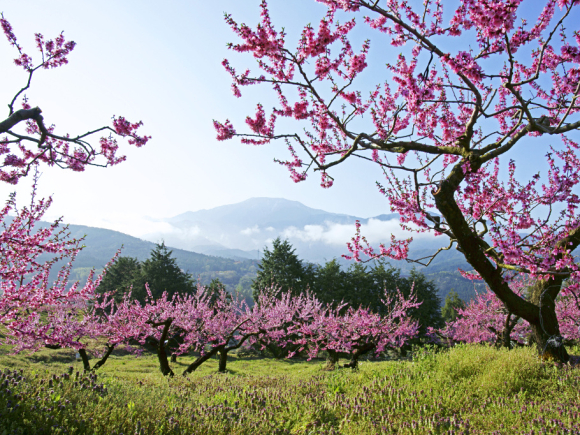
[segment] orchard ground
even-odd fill
[[[343,369],[327,372],[323,360],[278,360],[267,358],[246,358],[231,355],[227,373],[217,374],[218,361],[214,358],[187,377],[166,378],[161,375],[156,355],[114,355],[96,374],[82,372],[82,364],[74,360],[74,350],[44,350],[31,355],[10,355],[7,347],[0,348],[0,433],[9,434],[375,434],[442,434],[446,433],[501,434],[580,433],[580,366],[560,367],[541,361],[533,348],[520,348],[510,351],[479,345],[461,345],[438,353],[428,348],[415,351],[412,361],[363,361],[358,371]],[[192,360],[185,355],[172,364],[175,371],[180,373]],[[570,352],[579,355],[580,348],[576,347]]]

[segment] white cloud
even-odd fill
[[[185,229],[177,228],[166,222],[148,217],[125,214],[112,214],[110,213],[103,217],[82,215],[84,216],[78,218],[74,216],[66,216],[64,220],[67,223],[83,225],[117,231],[136,237],[147,240],[159,240],[165,237],[191,239],[200,236],[200,228],[196,226]]]
[[[256,224],[254,227],[250,227],[240,231],[241,234],[249,236],[255,233],[259,233],[260,231],[259,227]]]
[[[343,245],[355,235],[356,229],[353,224],[339,224],[326,222],[326,226],[318,225],[305,225],[302,230],[292,226],[283,230],[281,234],[282,238],[297,239],[306,242],[321,242],[330,245]],[[424,233],[418,233],[402,230],[399,224],[399,221],[395,219],[387,221],[375,219],[370,219],[368,223],[361,225],[361,234],[366,237],[370,243],[389,242],[392,233],[397,238],[404,238],[413,237],[414,239],[423,238],[430,238],[435,236]]]

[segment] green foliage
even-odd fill
[[[151,251],[150,258],[144,261],[141,266],[141,273],[135,289],[135,299],[143,300],[146,294],[145,285],[147,282],[154,298],[159,298],[163,292],[167,292],[170,298],[177,293],[192,293],[195,289],[195,283],[193,277],[189,274],[183,271],[176,263],[176,259],[172,257],[172,253],[163,243],[157,244],[155,248]]]
[[[441,310],[441,315],[444,322],[451,322],[456,320],[458,315],[457,310],[465,308],[465,303],[452,288],[446,297],[444,305]]]
[[[126,257],[119,257],[115,263],[110,268],[101,282],[97,290],[98,293],[114,292],[114,300],[119,301],[122,299],[124,294],[130,291],[131,287],[139,281],[141,274],[141,264],[136,258]]]
[[[258,266],[257,275],[251,286],[252,287],[254,300],[256,300],[259,293],[264,289],[268,288],[273,284],[277,286],[283,292],[291,291],[295,295],[303,293],[307,288],[308,284],[304,266],[295,253],[295,250],[287,240],[282,241],[278,236],[273,242],[273,247],[272,251],[266,248],[262,259]]]
[[[252,287],[253,279],[249,276],[246,275],[241,278],[240,279],[237,286],[236,285],[235,291],[239,293],[240,297],[244,299],[249,305],[253,305],[253,292]]]
[[[408,277],[401,277],[401,270],[394,267],[382,260],[375,261],[374,265],[370,268],[360,263],[353,263],[347,271],[342,271],[337,261],[334,259],[316,268],[310,279],[312,291],[316,294],[319,299],[327,303],[336,303],[343,302],[355,308],[360,306],[367,307],[376,312],[382,312],[387,309],[382,302],[385,288],[390,294],[395,293],[399,289],[405,297],[409,297],[412,289],[417,296],[417,300],[422,303],[420,307],[412,311],[412,316],[420,322],[420,333],[423,334],[429,326],[436,327],[442,326],[442,322],[439,308],[440,302],[438,295],[438,290],[432,281],[428,280],[422,273],[412,269]]]
[[[409,297],[412,289],[417,296],[417,300],[422,303],[420,307],[412,311],[412,316],[420,322],[420,335],[430,326],[437,328],[443,325],[440,310],[440,301],[437,287],[420,272],[412,268],[409,277],[401,277],[401,271],[382,260],[377,260],[371,268],[361,263],[352,263],[346,272],[340,269],[340,265],[335,258],[323,265],[314,265],[300,261],[290,243],[277,238],[273,243],[273,251],[266,249],[257,276],[252,285],[254,300],[260,290],[269,287],[272,282],[284,291],[291,289],[293,294],[300,294],[308,289],[322,301],[331,304],[344,303],[355,308],[360,306],[367,307],[376,312],[381,312],[387,310],[382,301],[385,289],[390,293],[394,293],[399,289],[405,297]]]
[[[192,276],[182,270],[177,264],[176,259],[172,257],[172,253],[163,243],[157,244],[150,254],[150,258],[141,263],[136,258],[120,257],[107,273],[96,291],[100,293],[115,291],[115,299],[120,300],[132,287],[132,298],[143,302],[147,294],[145,284],[148,284],[154,298],[159,298],[165,290],[170,297],[177,293],[192,293],[195,289],[195,282]]]

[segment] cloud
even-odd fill
[[[260,230],[258,226],[256,224],[255,226],[250,228],[250,227],[240,231],[241,234],[249,236],[255,233],[260,233]]]
[[[303,242],[321,242],[330,245],[343,245],[354,237],[357,228],[352,224],[339,224],[327,222],[323,225],[305,225],[303,229],[292,226],[283,230],[281,234],[281,238],[297,239]],[[389,242],[392,233],[397,238],[404,238],[413,237],[414,239],[435,237],[433,235],[406,231],[400,228],[399,221],[395,219],[387,221],[375,219],[370,219],[367,224],[361,225],[361,234],[366,237],[369,242],[373,244],[383,242]]]
[[[148,217],[125,214],[107,214],[106,216],[100,217],[91,217],[84,215],[79,219],[70,216],[65,219],[66,223],[84,225],[94,227],[108,229],[121,232],[141,239],[153,241],[158,241],[162,239],[193,239],[200,236],[200,228],[196,226],[183,229],[177,228],[166,222]]]

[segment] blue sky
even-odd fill
[[[273,104],[269,90],[265,88],[247,93],[249,98],[235,99],[230,90],[230,78],[221,65],[222,59],[245,60],[226,50],[226,42],[235,41],[235,37],[223,20],[223,11],[231,12],[239,22],[258,23],[260,2],[251,0],[210,2],[168,1],[70,1],[4,0],[2,6],[3,15],[9,20],[20,43],[34,57],[34,33],[39,32],[51,39],[64,30],[65,36],[78,44],[69,58],[69,64],[59,69],[38,71],[27,94],[32,105],[41,107],[47,122],[56,124],[58,132],[80,133],[109,123],[112,115],[122,115],[131,120],[143,120],[142,131],[154,137],[144,148],[123,147],[128,161],[111,168],[91,168],[82,173],[44,168],[40,184],[41,196],[55,195],[50,217],[62,216],[71,223],[105,227],[139,235],[155,226],[140,217],[164,218],[191,211],[239,202],[251,197],[280,197],[299,201],[311,207],[366,217],[389,212],[387,203],[373,185],[381,173],[358,161],[334,171],[336,182],[332,189],[320,189],[318,175],[298,185],[292,182],[286,169],[273,162],[273,157],[286,158],[288,153],[282,143],[264,147],[242,145],[236,140],[217,142],[211,120],[230,118],[240,126],[246,114],[251,114],[258,100],[267,107]],[[293,23],[318,22],[326,9],[311,0],[298,0],[290,7],[283,1],[271,1],[274,19],[290,28]],[[11,63],[16,51],[0,39],[3,83],[0,100],[7,104],[25,82],[26,75]],[[17,187],[0,185],[0,197],[5,198],[10,191],[17,190],[20,204],[27,200],[31,183],[23,181]]]
[[[223,11],[231,13],[236,21],[255,25],[259,18],[259,0],[225,0],[218,2],[127,0],[74,1],[56,0],[3,0],[2,10],[23,47],[34,57],[34,33],[39,32],[51,39],[64,30],[65,36],[78,44],[69,58],[69,64],[59,69],[37,72],[28,95],[31,105],[42,107],[46,122],[56,124],[58,132],[76,134],[108,124],[113,115],[122,115],[131,120],[145,122],[141,132],[154,136],[148,145],[140,149],[124,146],[127,162],[111,168],[90,168],[82,174],[44,167],[40,185],[41,196],[55,195],[50,217],[64,216],[67,222],[115,229],[137,236],[155,232],[158,224],[155,220],[186,212],[239,202],[251,197],[280,197],[299,201],[308,206],[334,212],[366,217],[390,212],[387,202],[374,185],[383,178],[379,168],[357,159],[334,168],[335,185],[330,189],[321,189],[318,174],[299,184],[292,183],[286,169],[273,162],[274,157],[286,159],[288,154],[283,142],[259,147],[240,144],[238,140],[217,142],[211,119],[224,120],[228,118],[241,128],[245,115],[252,114],[256,103],[261,101],[267,109],[274,104],[269,87],[242,88],[244,98],[234,99],[230,89],[230,78],[221,65],[222,58],[228,57],[239,70],[249,64],[249,58],[226,50],[226,42],[235,41],[235,37],[223,20]],[[327,9],[312,0],[272,0],[270,4],[275,25],[285,27],[294,42],[301,27],[310,21],[315,27]],[[3,85],[0,90],[0,101],[8,103],[25,82],[27,76],[12,63],[16,51],[2,38],[0,45]],[[0,185],[0,198],[6,198],[10,191],[17,190],[21,205],[27,201],[31,183],[23,181],[17,187]],[[402,50],[376,42],[371,48],[371,56],[394,57]],[[367,35],[354,34],[356,48]],[[534,164],[524,162],[524,171],[536,170]]]

